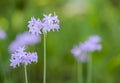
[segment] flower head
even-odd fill
[[[36,20],[33,16],[31,19],[28,23],[30,23],[28,25],[29,29],[29,33],[30,32],[33,34],[38,34],[36,35],[41,34],[41,31],[46,34],[48,31],[49,33],[51,29],[52,30],[54,31],[55,29],[58,30],[59,28],[59,21],[58,16],[56,16],[55,12],[53,16],[51,15],[53,14],[45,15],[47,14],[42,15],[45,17],[41,20],[40,19]]]
[[[79,45],[74,47],[71,51],[71,52],[76,58],[82,62],[86,62],[88,59],[88,53],[96,51],[100,51],[102,48],[103,47],[99,44],[101,40],[102,39],[98,36],[92,36],[88,38],[88,40],[83,43],[79,44]]]
[[[46,33],[50,31],[51,30],[55,31],[54,30],[56,29],[57,31],[59,28],[59,20],[55,13],[54,12],[54,16],[52,16],[52,14],[47,15],[45,14],[44,13],[44,17],[42,21],[43,25],[43,27],[42,31]]]
[[[88,38],[88,40],[81,44],[81,48],[83,51],[92,52],[98,50],[96,51],[100,51],[102,48],[103,47],[99,44],[101,40],[102,39],[98,36],[92,36]]]
[[[26,46],[27,47],[29,45],[33,45],[39,42],[40,42],[41,38],[40,39],[40,35],[35,35],[31,34],[28,32],[24,32],[24,33],[17,35],[16,39],[10,44],[9,48],[10,52],[14,52],[18,47],[22,46]]]
[[[78,61],[85,62],[87,61],[87,57],[86,52],[83,52],[79,44],[78,46],[74,46],[72,50],[71,51],[71,52],[75,57]]]
[[[100,42],[101,42],[101,38],[99,36],[95,35],[91,36],[88,38],[88,41],[92,43],[96,43],[96,44]]]
[[[1,28],[0,30],[0,39],[5,39],[6,38],[6,34]]]
[[[13,66],[11,67],[16,68],[17,65],[19,67],[21,63],[22,63],[26,65],[31,64],[31,62],[37,62],[38,61],[38,57],[36,52],[30,53],[31,52],[26,52],[25,49],[25,47],[19,47],[12,55],[10,61],[11,62],[10,66]]]
[[[33,34],[37,34],[35,35],[41,34],[41,31],[40,31],[42,27],[42,24],[40,19],[38,19],[36,20],[33,16],[29,22],[28,21],[29,25],[28,23],[29,31],[30,32]]]

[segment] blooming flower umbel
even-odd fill
[[[29,25],[28,23],[29,31],[30,32],[33,34],[37,34],[35,35],[41,34],[41,31],[40,31],[42,28],[42,23],[40,19],[38,19],[36,20],[33,16],[29,22],[28,21]]]
[[[23,46],[27,47],[29,45],[33,45],[39,42],[40,42],[41,38],[40,35],[35,35],[31,34],[28,32],[24,32],[24,33],[17,35],[16,39],[10,44],[9,49],[10,52],[14,52],[17,48]]]
[[[31,64],[31,62],[37,62],[38,61],[38,57],[36,52],[31,52],[33,53],[27,52],[25,51],[25,47],[19,47],[12,55],[10,61],[11,62],[10,66],[13,66],[11,67],[16,68],[17,65],[19,67],[21,63],[25,64],[26,65]]]
[[[6,38],[6,34],[1,28],[0,30],[0,39],[5,39]]]
[[[29,29],[29,33],[30,32],[33,34],[37,34],[35,35],[41,34],[41,32],[45,33],[45,35],[48,31],[49,33],[51,29],[52,30],[54,31],[55,29],[58,30],[59,28],[59,20],[55,13],[54,13],[53,17],[52,14],[46,15],[47,14],[42,15],[45,17],[41,20],[39,19],[36,20],[33,16],[31,19],[28,23],[30,23],[28,25]]]
[[[78,61],[85,62],[87,61],[87,57],[86,52],[83,52],[80,46],[82,45],[76,45],[78,46],[74,46],[72,50],[71,51],[71,52],[75,57]]]
[[[95,35],[90,37],[89,36],[88,40],[81,44],[79,44],[79,45],[74,47],[71,51],[71,52],[76,58],[82,62],[86,62],[88,59],[87,58],[88,54],[86,54],[92,52],[96,51],[100,51],[102,48],[103,47],[99,44],[101,40],[101,38],[99,36]]]

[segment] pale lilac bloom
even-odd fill
[[[21,63],[25,64],[26,65],[31,64],[31,62],[37,62],[38,61],[38,57],[36,52],[31,52],[33,53],[27,52],[25,51],[25,47],[20,47],[12,54],[10,55],[12,55],[10,61],[11,62],[10,66],[13,66],[11,67],[16,68],[17,65],[19,67]]]
[[[1,28],[0,31],[0,39],[6,39],[6,34]]]
[[[59,21],[58,16],[56,16],[55,12],[53,17],[52,14],[47,15],[45,14],[44,13],[44,17],[42,21],[43,25],[43,27],[42,31],[46,33],[50,31],[50,30],[54,30],[52,31],[56,30],[54,29],[58,30],[60,26],[59,25]]]
[[[33,45],[39,42],[40,42],[41,38],[39,34],[39,36],[31,34],[29,32],[25,32],[21,34],[19,34],[16,38],[16,40],[18,40],[23,43],[25,44],[23,45]]]
[[[42,24],[40,19],[37,19],[37,20],[33,17],[30,18],[32,19],[28,22],[29,24],[28,23],[29,31],[30,32],[33,34],[37,34],[35,35],[41,34],[41,31],[40,31],[42,27]]]
[[[102,47],[101,46],[100,44],[92,43],[88,41],[85,42],[81,44],[81,49],[84,51],[89,52],[100,51]]]
[[[99,43],[101,42],[101,38],[100,37],[95,35],[95,36],[88,37],[90,38],[85,42],[81,44],[81,49],[84,51],[92,52],[95,51],[99,51],[103,48],[102,47]]]
[[[11,53],[15,51],[19,46],[25,46],[19,42],[20,41],[14,40],[9,46],[8,48]]]
[[[31,34],[28,32],[24,32],[24,33],[17,35],[16,39],[9,45],[9,50],[10,52],[14,52],[18,47],[22,46],[26,46],[27,47],[29,45],[33,45],[39,42],[40,42],[41,38],[40,35],[37,35]]]
[[[101,38],[99,36],[95,35],[90,37],[89,37],[88,41],[92,42],[93,43],[97,43],[101,42]]]
[[[78,45],[73,47],[73,50],[72,48],[71,52],[75,57],[78,61],[85,62],[87,61],[87,57],[88,57],[86,54],[86,52],[83,52],[80,46],[80,44]]]
[[[45,17],[41,20],[40,19],[36,20],[33,16],[31,19],[28,23],[29,31],[30,32],[33,34],[37,34],[35,35],[41,34],[41,31],[46,34],[48,31],[49,33],[51,29],[52,30],[54,31],[55,29],[58,30],[60,26],[59,25],[59,21],[58,16],[56,16],[55,12],[53,16],[51,15],[53,14],[45,15],[47,14],[42,15]]]
[[[73,54],[76,56],[79,56],[81,54],[80,45],[76,46],[75,45],[71,51],[72,53]]]
[[[79,60],[82,62],[86,62],[88,59],[88,53],[96,51],[100,51],[102,48],[101,43],[100,45],[101,39],[100,37],[95,35],[96,36],[92,36],[88,38],[88,40],[83,43],[79,44],[79,45],[74,47],[71,51],[74,56]]]

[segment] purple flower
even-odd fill
[[[37,62],[38,61],[38,57],[36,52],[31,53],[29,52],[25,52],[25,47],[19,47],[12,55],[10,61],[11,62],[10,66],[13,66],[11,67],[16,68],[17,65],[19,67],[21,63],[25,64],[26,65],[31,64],[31,62]]]
[[[42,31],[45,33],[50,32],[48,31],[53,30],[54,32],[55,28],[57,31],[59,28],[59,21],[58,16],[56,16],[55,12],[53,17],[50,13],[49,15],[44,14],[44,17],[42,21],[43,25],[43,27]]]
[[[100,42],[101,42],[101,38],[99,36],[95,35],[90,37],[89,37],[88,41],[92,43],[96,43],[96,44]]]
[[[39,42],[40,42],[41,39],[40,36],[31,34],[28,32],[24,32],[24,33],[17,35],[16,39],[10,44],[9,49],[10,52],[14,52],[18,47],[22,46],[26,46],[27,47],[29,45],[33,45]]]
[[[76,46],[75,45],[71,51],[73,55],[74,53],[75,56],[79,56],[82,51],[80,49],[80,45]]]
[[[43,15],[44,17],[42,21],[40,19],[36,20],[33,16],[31,19],[28,23],[29,31],[30,32],[33,34],[37,34],[35,35],[41,34],[41,31],[46,34],[48,31],[49,33],[51,29],[52,30],[54,31],[55,29],[58,30],[60,26],[59,25],[59,20],[55,13],[54,13],[53,17],[52,14],[47,15],[45,14]]]
[[[86,62],[88,59],[88,53],[96,51],[100,51],[102,48],[103,47],[99,44],[101,40],[101,38],[99,36],[95,35],[96,36],[92,36],[88,38],[88,40],[81,44],[79,44],[79,45],[74,47],[71,51],[71,52],[76,58],[82,62]]]
[[[86,52],[83,52],[79,44],[78,46],[74,46],[72,50],[71,51],[71,52],[75,57],[78,61],[85,62],[87,61],[87,56]]]
[[[29,31],[30,32],[33,34],[37,34],[35,35],[41,34],[41,31],[40,31],[42,27],[42,24],[40,19],[36,20],[33,16],[29,22],[28,21],[29,25],[28,23]]]
[[[93,36],[89,37],[89,39],[85,42],[82,44],[81,45],[81,49],[84,51],[92,52],[98,50],[96,51],[100,51],[102,48],[103,47],[99,44],[101,40],[102,39],[98,36]]]
[[[6,38],[6,34],[1,28],[0,30],[0,39],[5,39]]]

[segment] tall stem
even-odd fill
[[[25,75],[25,83],[28,83],[27,74],[27,70],[26,65],[24,65]]]
[[[78,83],[83,83],[82,70],[82,62],[81,64],[78,60],[77,63],[78,70],[77,68],[78,73],[77,71],[78,79]]]
[[[44,70],[43,79],[43,83],[46,83],[46,34],[44,32]]]
[[[91,83],[92,79],[92,56],[90,54],[88,57],[89,61],[88,62],[88,71],[87,74],[88,72],[87,79],[87,83]]]

